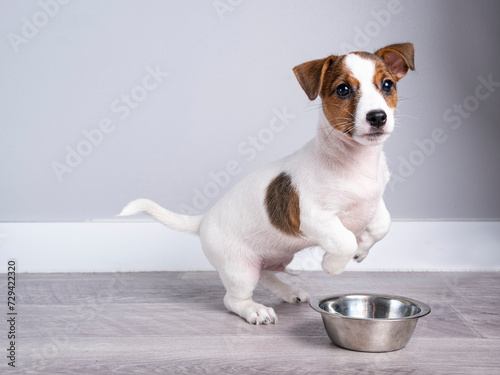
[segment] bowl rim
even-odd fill
[[[346,293],[342,294],[334,295],[312,298],[309,304],[311,308],[323,315],[343,319],[365,321],[375,321],[380,322],[391,321],[405,321],[413,319],[417,319],[427,315],[431,312],[431,308],[426,304],[420,301],[410,298],[402,296],[385,294],[369,293]],[[347,316],[336,312],[328,312],[319,307],[320,304],[325,301],[331,299],[343,297],[347,297],[350,296],[359,296],[378,297],[391,299],[395,299],[411,303],[420,309],[420,312],[414,315],[405,317],[391,318],[368,318]]]

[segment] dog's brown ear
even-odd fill
[[[298,81],[310,100],[313,100],[317,98],[321,90],[325,73],[338,56],[330,56],[326,58],[310,61],[299,65],[293,68],[293,70]]]
[[[412,43],[402,43],[398,44],[393,44],[380,49],[374,53],[381,57],[394,75],[395,75],[398,80],[404,77],[409,69],[414,71],[414,47]]]

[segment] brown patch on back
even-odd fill
[[[300,217],[299,196],[292,183],[291,177],[287,173],[282,172],[268,185],[265,198],[265,205],[271,224],[276,228],[284,233],[294,236],[298,236],[302,234],[300,230]]]

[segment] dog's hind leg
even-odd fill
[[[260,278],[260,284],[265,288],[286,302],[290,303],[294,303],[307,302],[311,299],[308,293],[301,289],[288,284],[281,280],[277,275],[277,271],[262,271]]]
[[[224,298],[224,303],[227,309],[246,319],[249,323],[257,325],[262,324],[276,323],[278,319],[276,314],[272,308],[263,305],[255,302],[252,299],[253,292],[260,278],[260,269],[256,266],[247,265],[238,267],[233,264],[224,266],[225,270],[219,270],[220,277],[226,289],[226,294]]]

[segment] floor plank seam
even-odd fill
[[[479,331],[477,329],[475,325],[471,322],[470,322],[468,318],[463,315],[450,303],[450,306],[453,310],[469,327],[470,328],[480,337],[484,339],[488,339],[490,338],[484,335]]]

